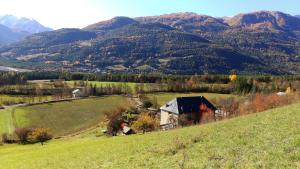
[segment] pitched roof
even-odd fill
[[[172,100],[166,104],[161,107],[160,109],[171,113],[178,114],[195,112],[199,112],[200,106],[198,105],[204,104],[209,108],[213,110],[216,110],[216,107],[211,103],[203,96],[196,96],[194,97],[179,97]]]
[[[80,91],[81,90],[77,89],[71,92],[74,94],[80,92]]]
[[[179,114],[177,103],[177,98],[174,99],[170,101],[166,104],[164,105],[159,109],[164,110],[166,111],[169,112],[176,114]]]

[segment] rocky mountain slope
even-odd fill
[[[3,44],[1,45],[8,43],[14,42],[25,37],[25,36],[30,35],[26,32],[18,31],[14,31],[9,28],[5,26],[0,24],[0,45]]]
[[[0,16],[0,24],[1,28],[0,35],[0,44],[6,44],[10,43],[15,42],[22,39],[28,35],[47,31],[51,31],[53,30],[42,25],[38,22],[36,20],[22,17],[23,18],[19,18],[15,16],[11,15],[3,15],[5,16]]]
[[[81,30],[75,29],[65,29],[32,35],[20,42],[0,48],[0,56],[14,60],[25,62],[46,63],[46,67],[57,67],[73,70],[77,70],[124,72],[157,72],[177,74],[212,73],[228,73],[234,69],[243,73],[292,74],[300,72],[300,19],[296,17],[280,12],[268,11],[260,11],[255,13],[241,14],[232,17],[218,18],[192,13],[180,13],[157,16],[133,18],[119,17],[93,24]]]
[[[52,31],[52,29],[44,26],[38,22],[36,20],[23,17],[19,18],[15,16],[11,15],[3,15],[5,16],[0,16],[0,24],[1,24],[10,28],[14,30],[24,31],[29,33],[31,34],[43,32],[50,31]]]

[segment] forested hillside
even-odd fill
[[[146,72],[155,72],[173,74],[218,73],[229,73],[234,70],[242,73],[271,74],[295,74],[300,72],[300,18],[279,12],[267,11],[260,11],[255,13],[239,14],[233,17],[218,18],[192,13],[180,13],[157,16],[136,18],[118,17],[105,21],[93,24],[82,29],[65,29],[32,35],[20,42],[0,48],[0,57],[9,59],[13,62],[33,63],[39,63],[41,69],[64,69],[80,71],[119,72],[133,73]]]

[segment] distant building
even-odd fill
[[[161,112],[160,119],[160,123],[161,127],[165,129],[169,128],[173,128],[177,126],[179,123],[181,117],[184,117],[186,122],[191,124],[202,123],[215,120],[215,111],[217,110],[215,106],[206,99],[206,98],[202,96],[198,96],[196,97],[179,97],[172,100],[160,108]]]
[[[72,93],[73,98],[78,98],[83,97],[83,92],[79,89],[75,89],[77,90],[73,90]]]
[[[278,96],[285,96],[287,94],[284,92],[280,92],[276,93]]]

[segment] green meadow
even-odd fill
[[[76,132],[95,125],[104,118],[104,112],[120,107],[128,106],[127,98],[120,96],[104,96],[102,97],[68,101],[40,104],[31,106],[19,107],[6,110],[0,110],[0,119],[3,123],[0,124],[0,133],[11,132],[11,130],[8,130],[9,126],[12,128],[27,127],[41,127],[50,128],[52,132],[55,136],[59,136],[68,134]]]

